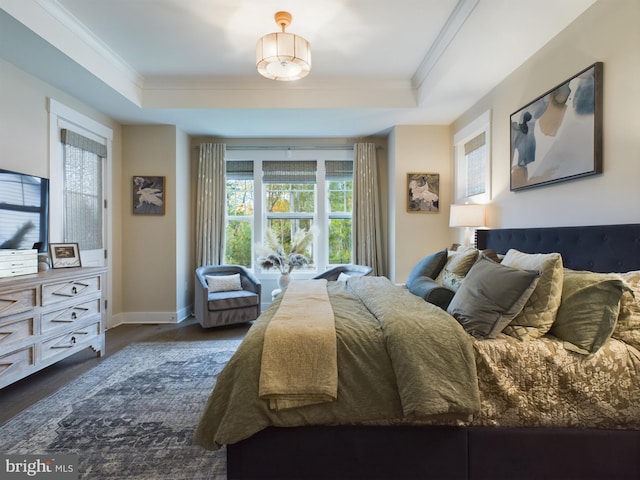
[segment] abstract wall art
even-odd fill
[[[510,189],[514,191],[560,182],[591,175],[602,173],[602,102],[603,64],[598,62],[578,73],[566,81],[550,90],[510,115]]]

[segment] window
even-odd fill
[[[352,219],[353,197],[353,161],[326,161],[325,185],[327,189],[329,226],[328,231],[328,246],[329,264],[341,264],[352,263]]]
[[[263,178],[265,227],[273,230],[286,252],[291,250],[291,242],[296,232],[301,229],[308,230],[316,223],[316,183],[317,161],[266,161],[262,163]],[[315,269],[316,265],[312,247],[307,256],[311,263],[303,269]]]
[[[294,271],[312,273],[323,270],[333,264],[350,263],[352,256],[351,218],[352,214],[352,180],[353,174],[351,150],[296,150],[294,159],[283,159],[283,150],[245,150],[227,148],[226,181],[227,212],[225,235],[225,262],[251,267],[254,259],[253,244],[261,241],[267,228],[272,229],[287,251],[290,247],[292,238],[298,230],[316,227],[318,234],[308,252],[311,263]],[[274,270],[266,270],[260,274],[277,274]],[[289,157],[294,153],[290,151],[285,151],[284,156]]]
[[[490,199],[490,112],[486,112],[454,136],[455,156],[455,179],[456,203],[464,203],[470,201],[474,203],[487,203]]]
[[[50,129],[49,135],[50,147],[50,242],[79,242],[83,266],[100,265],[108,264],[107,251],[111,241],[109,231],[111,223],[111,215],[107,209],[111,188],[109,169],[113,133],[111,129],[52,99],[49,99]]]
[[[227,161],[226,166],[226,203],[225,256],[225,263],[241,265],[251,269],[252,261],[252,248],[253,240],[252,231],[254,207],[254,172],[253,161]]]
[[[61,129],[61,140],[63,144],[63,242],[77,242],[81,251],[103,249],[103,219],[102,215],[103,203],[103,170],[102,161],[106,156],[106,146],[67,129]]]

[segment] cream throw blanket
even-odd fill
[[[259,397],[268,400],[271,410],[282,410],[332,401],[336,400],[338,380],[336,335],[334,314],[327,292],[327,280],[299,280],[292,282],[284,292],[281,304],[265,330],[260,374]]]

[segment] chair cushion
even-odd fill
[[[215,311],[250,307],[258,305],[258,295],[254,292],[243,290],[238,291],[230,291],[210,293],[208,295],[208,311]]]

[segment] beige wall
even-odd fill
[[[398,126],[393,129],[389,143],[389,162],[388,167],[389,189],[388,199],[389,209],[390,264],[389,277],[394,282],[404,282],[414,265],[423,257],[435,251],[448,247],[452,241],[448,225],[449,215],[449,206],[452,197],[451,184],[451,144],[449,127],[437,126]],[[407,213],[407,173],[438,173],[440,177],[440,208],[438,213]]]
[[[123,281],[122,277],[121,211],[122,184],[121,179],[121,126],[108,117],[88,107],[78,100],[43,82],[0,59],[0,168],[23,172],[49,178],[49,128],[48,99],[52,98],[65,105],[113,130],[111,162],[107,167],[112,187],[112,199],[110,209],[111,222],[110,227],[113,240],[107,262],[110,268],[108,280],[108,294],[109,301],[107,325],[111,325],[111,315],[122,312],[122,295]]]
[[[640,189],[638,185],[640,177],[640,116],[638,112],[640,100],[640,3],[636,0],[600,0],[453,124],[452,135],[487,109],[492,109],[492,200],[488,226],[499,227],[555,226],[570,225],[630,223],[640,221]],[[604,62],[604,174],[517,192],[509,192],[509,118],[510,114],[588,66],[599,61]]]
[[[183,231],[178,234],[178,209],[180,209],[181,223],[188,217],[188,190],[185,186],[186,173],[184,163],[187,141],[183,133],[171,125],[123,126],[123,140],[122,145],[123,165],[122,176],[128,184],[124,194],[128,201],[124,207],[122,226],[124,242],[123,247],[123,275],[126,286],[123,292],[123,316],[118,323],[155,323],[179,321],[179,308],[184,308],[186,298],[182,290],[178,296],[178,286],[183,290],[185,279],[185,265],[183,248],[186,242]],[[132,190],[132,177],[139,176],[165,176],[165,214],[161,216],[133,215],[131,206]]]
[[[184,318],[191,313],[193,302],[194,263],[195,253],[194,229],[195,209],[192,210],[192,192],[195,188],[192,183],[190,158],[190,137],[184,132],[179,129],[176,133],[176,166],[175,171],[176,183],[176,294],[176,308],[179,320]]]

